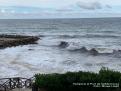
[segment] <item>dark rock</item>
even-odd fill
[[[95,55],[94,56],[98,55],[98,51],[97,50],[93,48],[94,49],[92,49],[89,51],[91,55]]]
[[[65,48],[69,46],[68,42],[62,41],[61,41],[59,45],[59,47],[64,48]]]
[[[35,50],[33,49],[27,49],[30,51]]]
[[[113,50],[113,56],[119,58],[121,58],[121,50]]]
[[[87,47],[83,47],[79,50],[82,52],[87,52],[89,51],[85,48]]]
[[[16,35],[0,35],[0,48],[2,49],[3,48],[16,46],[23,45],[32,44],[36,44],[37,42],[35,41],[39,40],[39,37],[35,36],[30,36]]]

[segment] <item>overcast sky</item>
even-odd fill
[[[0,0],[0,17],[3,18],[72,18],[95,17],[121,17],[121,0]]]

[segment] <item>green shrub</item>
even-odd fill
[[[97,88],[91,87],[94,85],[75,85],[72,83],[119,83],[121,88],[121,73],[117,71],[110,70],[107,68],[100,68],[102,69],[98,72],[100,73],[86,72],[81,71],[77,72],[68,72],[64,74],[54,74],[56,73],[50,74],[36,74],[35,77],[36,78],[35,83],[38,88],[45,88],[49,91],[91,91],[89,90],[96,91],[120,91],[116,89],[120,89],[121,90],[120,88]]]

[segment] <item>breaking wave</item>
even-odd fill
[[[73,48],[69,48],[69,47],[71,44],[70,43],[65,41],[61,41],[59,45],[58,46],[62,48],[66,48],[68,51],[73,52],[87,53],[92,55],[96,55],[94,56],[99,55],[113,55],[117,57],[121,57],[121,50],[112,49],[104,48],[88,48],[84,46],[79,48],[80,47]]]
[[[121,50],[110,49],[102,48],[91,48],[90,50],[85,47],[81,47],[83,48],[79,48],[70,50],[68,51],[74,52],[87,53],[88,53],[92,55],[113,55],[117,57],[121,57]]]
[[[119,35],[114,35],[102,34],[104,35],[100,34],[81,34],[77,35],[59,35],[60,38],[120,38],[121,36]]]

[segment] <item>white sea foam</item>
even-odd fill
[[[39,39],[38,44],[13,47],[0,50],[0,78],[3,77],[11,77],[15,76],[30,77],[37,73],[63,73],[69,71],[77,71],[81,70],[86,71],[91,71],[98,72],[99,70],[102,66],[111,68],[112,69],[116,70],[121,71],[121,55],[119,55],[119,51],[117,50],[121,50],[121,44],[120,40],[121,36],[121,30],[120,32],[121,26],[121,21],[116,22],[116,20],[115,19],[107,20],[103,19],[99,20],[95,19],[90,20],[90,19],[81,20],[77,19],[78,20],[27,20],[29,21],[23,20],[13,20],[11,23],[11,20],[1,20],[0,23],[0,33],[13,34],[37,35],[40,36],[40,41]],[[113,54],[107,55],[97,55],[95,56],[88,53],[78,52],[73,52],[69,50],[81,49],[79,48],[81,48],[84,47],[89,51],[94,48],[96,50],[100,53],[111,53]],[[69,45],[69,46],[65,48],[61,48],[58,46],[62,40],[70,44]],[[109,25],[111,21],[113,25]],[[113,53],[115,51],[114,50],[117,52]]]
[[[115,66],[118,66],[118,71],[121,67],[118,64],[120,60],[120,59],[113,58],[106,56],[93,56],[81,53],[74,53],[70,52],[65,48],[66,49],[62,49],[57,46],[54,46],[61,40],[56,41],[53,39],[43,38],[37,42],[40,44],[22,46],[16,47],[8,48],[1,50],[0,51],[0,70],[0,77],[6,77],[17,76],[30,77],[34,75],[36,73],[61,73],[69,71],[77,71],[81,70],[86,71],[93,71],[97,72],[102,66],[104,66],[112,68]],[[112,63],[112,61],[115,61],[115,63]],[[29,50],[30,49],[32,50]]]

